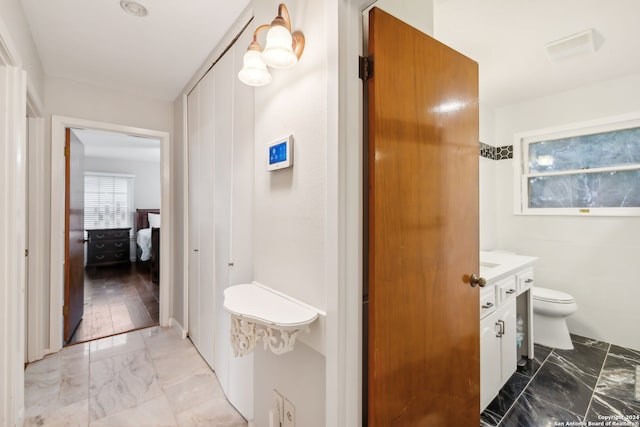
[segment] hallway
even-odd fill
[[[209,426],[214,427],[246,427],[247,423],[226,400],[215,375],[202,359],[188,339],[181,339],[173,329],[154,327],[67,347],[60,352],[28,366],[25,373],[25,426],[66,427],[130,426],[169,427]]]

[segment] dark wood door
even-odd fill
[[[370,13],[369,54],[374,60],[374,75],[368,82],[368,188],[369,243],[368,248],[369,302],[368,363],[368,421],[370,427],[467,426],[478,427],[479,421],[479,290],[469,285],[469,274],[479,271],[478,175],[479,151],[478,70],[475,62],[375,7]]]
[[[71,129],[67,128],[65,151],[66,158],[65,208],[65,285],[63,315],[64,321],[64,341],[68,342],[82,319],[84,300],[84,144],[72,133]]]

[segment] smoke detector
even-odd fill
[[[546,44],[545,47],[549,59],[553,62],[584,54],[588,54],[595,53],[596,49],[595,40],[595,32],[593,28],[587,30],[559,39]]]
[[[145,6],[135,1],[131,0],[121,0],[120,3],[121,6],[124,11],[129,14],[138,17],[143,17],[147,16],[148,12]]]

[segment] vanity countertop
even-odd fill
[[[488,284],[494,283],[496,281],[516,272],[521,269],[532,265],[537,261],[538,257],[525,256],[501,252],[496,252],[480,251],[480,273],[481,277],[485,278]]]

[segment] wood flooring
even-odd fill
[[[149,271],[143,267],[137,267],[135,262],[131,264],[90,268],[85,270],[84,287],[84,314],[81,322],[68,344],[73,344],[97,339],[141,328],[158,325],[159,319],[159,285],[152,282]]]

